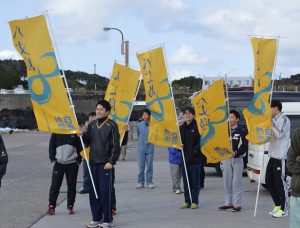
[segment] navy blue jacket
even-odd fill
[[[203,162],[203,156],[200,149],[200,135],[198,130],[196,121],[192,119],[192,121],[188,126],[186,122],[184,122],[180,127],[180,132],[182,140],[184,153],[186,164],[202,164]]]
[[[182,153],[181,150],[174,148],[168,148],[169,154],[169,163],[173,164],[177,164],[179,165],[183,163],[182,157]]]
[[[231,129],[232,143],[232,148],[235,154],[234,158],[246,156],[246,155],[248,151],[248,141],[246,138],[247,133],[245,129],[242,126],[238,125],[238,127],[234,129]]]

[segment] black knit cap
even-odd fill
[[[106,111],[110,112],[111,110],[111,106],[109,102],[103,99],[104,100],[99,100],[97,104],[96,105],[96,106],[100,105],[106,109]]]

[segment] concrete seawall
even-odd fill
[[[7,94],[3,95],[0,95],[0,110],[5,109],[13,110],[14,109],[31,109],[32,107],[30,96],[29,94]]]

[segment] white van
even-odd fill
[[[260,181],[263,186],[266,187],[265,179],[266,169],[269,160],[268,151],[269,143],[262,145],[253,145],[249,143],[248,156],[247,173],[249,178],[253,181],[258,182],[260,174],[261,172],[261,177]],[[300,93],[292,93],[288,94],[286,92],[273,98],[281,101],[283,106],[282,111],[284,113],[288,116],[291,122],[291,136],[294,129],[300,127]]]

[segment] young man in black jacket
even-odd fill
[[[81,159],[80,152],[82,149],[79,137],[75,134],[68,135],[64,134],[52,134],[50,139],[49,148],[49,155],[50,161],[54,164],[53,169],[52,177],[52,181],[50,189],[49,198],[48,215],[54,215],[55,213],[56,202],[58,197],[60,188],[63,180],[64,174],[66,174],[67,186],[68,186],[67,199],[67,209],[69,214],[74,214],[73,208],[76,196],[76,185],[79,166]]]
[[[7,152],[2,138],[0,134],[0,188],[1,186],[1,180],[4,175],[5,175],[7,166],[8,160]]]
[[[183,174],[184,192],[185,203],[181,207],[181,209],[189,208],[194,209],[198,208],[200,188],[200,177],[202,162],[203,158],[200,149],[200,135],[197,126],[196,120],[194,119],[195,111],[192,107],[187,107],[183,110],[184,118],[185,122],[180,126],[180,132],[183,145],[183,148],[186,165],[188,178],[189,180],[189,184],[191,189],[192,203],[189,196],[187,180],[186,174],[184,168],[182,171]]]
[[[96,106],[96,114],[98,118],[88,125],[87,131],[82,135],[86,145],[90,145],[90,155],[89,159],[92,176],[99,199],[97,199],[91,185],[89,194],[90,204],[93,220],[85,226],[90,227],[109,227],[113,226],[112,210],[111,199],[112,195],[113,175],[112,169],[119,157],[120,153],[120,138],[117,124],[108,118],[111,107],[108,101],[104,100],[100,100]]]
[[[235,110],[230,110],[229,119],[232,141],[232,147],[233,153],[232,157],[224,161],[223,162],[224,169],[223,173],[223,177],[225,194],[225,202],[224,206],[219,207],[220,210],[225,210],[230,209],[234,212],[239,212],[241,209],[241,202],[243,182],[242,174],[243,176],[244,163],[243,158],[246,154],[248,150],[248,142],[245,137],[247,133],[243,127],[238,125],[238,122],[240,118],[239,112]]]

